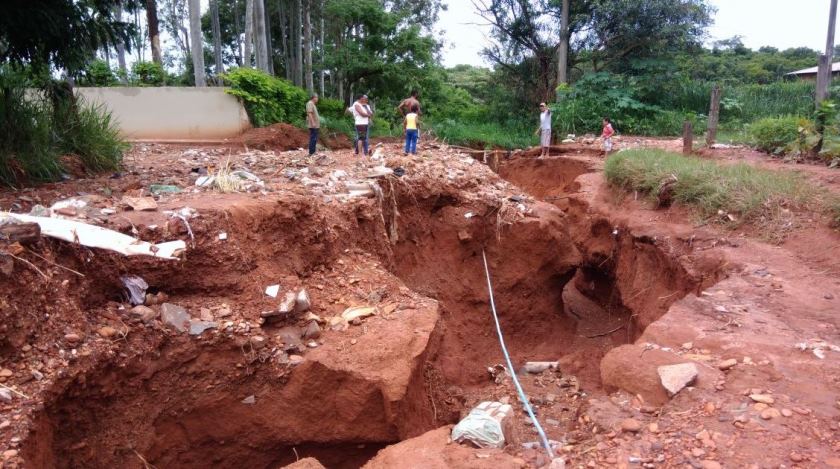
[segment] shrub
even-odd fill
[[[165,84],[166,73],[159,64],[152,62],[136,62],[132,67],[132,73],[134,77],[134,81],[141,86],[161,86]]]
[[[267,74],[259,70],[247,68],[234,68],[222,76],[226,84],[231,87],[225,92],[238,97],[242,100],[252,122],[256,126],[261,127],[280,122],[294,122],[305,115],[305,104],[308,99],[306,91],[293,85],[287,81]]]
[[[83,86],[106,87],[115,85],[118,82],[116,76],[106,62],[101,60],[93,60],[86,68],[83,72],[83,76],[80,81]]]
[[[770,153],[779,155],[790,149],[792,145],[797,145],[800,141],[800,136],[809,129],[813,129],[813,123],[809,120],[794,116],[784,116],[786,117],[765,118],[757,121],[751,124],[748,131],[753,144],[760,150]]]
[[[326,98],[320,97],[318,104],[318,109],[321,116],[324,117],[334,119],[341,119],[345,117],[345,113],[346,107],[343,102],[335,99]]]

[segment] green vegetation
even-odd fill
[[[27,94],[28,81],[22,74],[0,66],[0,132],[4,137],[0,142],[0,184],[15,185],[28,181],[46,181],[58,179],[64,170],[60,161],[61,156],[72,154],[79,156],[87,169],[95,171],[117,169],[127,146],[121,139],[109,113],[97,106],[75,101],[67,88],[60,85],[50,85],[34,95]]]
[[[305,111],[305,104],[308,99],[307,93],[303,89],[296,87],[286,80],[271,76],[259,70],[247,68],[235,68],[226,73],[223,77],[230,88],[226,91],[230,94],[238,97],[242,100],[252,122],[257,126],[265,126],[279,122],[292,122],[302,118]]]
[[[537,138],[532,134],[533,129],[519,128],[513,128],[492,122],[487,123],[465,122],[460,122],[450,119],[444,119],[433,123],[428,126],[428,130],[432,131],[436,137],[450,144],[478,148],[490,148],[513,149],[531,146],[538,142]]]
[[[610,157],[605,164],[605,175],[611,184],[630,191],[637,191],[656,199],[663,183],[673,179],[673,202],[694,207],[704,219],[727,221],[735,224],[759,220],[769,221],[777,218],[783,208],[792,209],[804,207],[817,199],[817,194],[801,176],[793,172],[767,170],[744,164],[721,164],[706,160],[658,150],[624,150]],[[735,215],[735,221],[720,217],[719,212]]]
[[[799,140],[801,132],[806,128],[813,128],[813,123],[802,118],[794,116],[787,116],[785,117],[771,117],[760,119],[749,126],[749,134],[755,146],[760,150],[770,153],[777,154],[781,154],[787,151],[791,143]]]

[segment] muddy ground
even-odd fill
[[[489,308],[481,253],[486,251],[503,330],[516,368],[528,361],[559,361],[558,369],[536,374],[516,370],[549,437],[568,467],[840,467],[840,377],[838,323],[840,237],[818,213],[794,213],[782,239],[755,228],[701,224],[683,207],[655,210],[646,201],[616,193],[603,181],[603,157],[587,142],[559,146],[550,158],[538,159],[530,152],[483,154],[426,142],[418,158],[403,157],[398,144],[380,144],[376,160],[359,159],[347,150],[325,151],[311,158],[284,140],[281,129],[222,145],[194,146],[135,144],[120,174],[78,177],[65,182],[0,193],[0,209],[26,213],[72,197],[86,204],[53,215],[96,224],[154,242],[183,239],[188,245],[180,260],[131,257],[47,238],[2,248],[14,256],[10,271],[0,274],[0,445],[3,467],[250,467],[279,468],[299,460],[296,467],[356,468],[541,467],[550,462],[542,451],[526,447],[537,438],[506,375]],[[510,401],[517,410],[511,440],[504,450],[481,450],[449,442],[450,427],[482,400]],[[840,190],[837,172],[812,165],[781,165],[745,148],[702,151],[704,157],[800,171],[827,190]],[[695,363],[698,380],[670,398],[656,372],[661,365]],[[258,176],[230,193],[195,185],[197,179],[230,166]],[[131,305],[120,277],[137,275],[149,284],[144,306]],[[175,185],[181,192],[155,195],[151,210],[130,210],[131,197],[147,197],[152,184]],[[306,290],[311,306],[288,312],[280,306],[286,295]],[[197,328],[181,331],[167,318],[174,307],[183,307]],[[625,138],[620,145],[679,148],[679,142]],[[351,307],[370,315],[348,321],[341,318]],[[280,285],[276,298],[265,293],[271,285]],[[403,175],[382,175],[381,164]]]

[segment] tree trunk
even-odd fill
[[[245,33],[244,40],[243,67],[250,68],[252,63],[251,59],[252,53],[252,45],[254,20],[253,22],[254,14],[254,0],[246,0],[245,19]]]
[[[560,40],[560,44],[558,50],[558,58],[557,85],[568,83],[568,61],[569,39],[569,20],[570,0],[562,0],[562,6]],[[556,95],[557,101],[561,100],[559,90]]]
[[[707,145],[711,147],[716,141],[717,130],[719,119],[720,102],[721,94],[721,90],[719,86],[715,85],[711,94],[710,109],[708,117]]]
[[[147,24],[153,62],[162,66],[162,57],[160,39],[158,15],[157,9],[156,0],[146,0],[145,4],[146,8]]]
[[[195,83],[195,87],[202,87],[206,86],[205,72],[202,39],[200,4],[200,0],[189,0],[190,33],[192,45],[191,50],[194,71]]]
[[[267,60],[268,72],[273,75],[275,74],[274,59],[273,37],[271,31],[271,18],[266,5],[265,7],[264,16],[266,35],[266,58]],[[267,3],[271,0],[264,0],[265,3]]]
[[[285,78],[291,81],[292,73],[291,66],[290,51],[287,39],[288,29],[286,10],[286,1],[281,0],[278,9],[281,46],[281,54],[283,58],[284,72]]]
[[[325,75],[326,71],[325,54],[325,0],[321,0],[320,9],[320,49],[320,60],[321,64],[320,77],[320,94],[325,95]]]
[[[224,72],[222,60],[222,50],[220,34],[220,20],[219,15],[218,0],[210,0],[211,24],[214,50],[215,72],[217,76]]]
[[[304,71],[306,88],[309,93],[313,93],[314,89],[312,63],[312,38],[311,15],[311,0],[304,0],[304,7],[305,9],[303,17],[304,31],[304,53],[305,67]]]
[[[303,20],[303,16],[302,11],[303,11],[302,0],[295,0],[297,22],[294,33],[295,40],[297,77],[296,78],[298,86],[304,86],[304,80],[303,76],[304,72],[303,59],[303,40],[301,32]]]
[[[267,43],[264,0],[254,0],[254,26],[253,30],[256,58],[257,68],[269,74]]]
[[[234,33],[236,38],[235,43],[236,49],[235,56],[236,62],[240,67],[242,64],[242,58],[243,54],[242,49],[241,32],[238,13],[239,0],[234,0],[234,5],[232,11],[232,16]]]

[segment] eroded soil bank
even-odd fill
[[[636,456],[667,467],[707,459],[738,461],[726,453],[735,430],[727,401],[744,398],[717,370],[716,361],[732,351],[730,339],[705,330],[717,311],[698,318],[687,304],[704,299],[711,286],[745,267],[718,247],[731,245],[708,233],[680,232],[658,223],[646,227],[601,191],[599,159],[582,152],[543,160],[526,156],[498,162],[500,177],[475,160],[445,147],[426,148],[427,158],[411,161],[386,145],[387,166],[404,168],[407,175],[366,179],[371,168],[338,151],[311,162],[297,153],[243,152],[234,161],[263,178],[266,184],[250,193],[224,195],[203,189],[159,198],[157,212],[118,211],[118,216],[86,218],[154,242],[178,237],[191,243],[182,262],[128,258],[45,239],[25,249],[42,257],[40,273],[19,264],[1,287],[4,384],[21,393],[2,405],[0,438],[9,467],[279,467],[310,455],[328,467],[360,467],[385,446],[409,440],[383,456],[421,461],[418,451],[438,453],[450,467],[475,467],[475,450],[452,453],[438,436],[411,439],[457,420],[480,400],[516,400],[508,378],[487,372],[502,360],[489,313],[481,250],[488,254],[503,330],[518,367],[528,360],[560,360],[560,371],[522,378],[553,440],[559,441],[570,464],[616,465]],[[121,196],[163,177],[188,188],[190,165],[206,165],[228,155],[164,147],[142,155],[165,163],[108,182],[108,194],[90,202],[97,209],[116,204]],[[141,275],[155,294],[216,326],[196,335],[173,330],[160,315],[162,304],[149,304],[153,317],[137,318],[124,296],[120,275]],[[656,364],[696,360],[703,369],[695,391],[670,400],[656,380]],[[285,293],[305,289],[311,297],[311,310],[265,321],[264,313],[276,310]],[[538,467],[547,460],[516,445],[493,457],[497,467]],[[59,185],[35,191],[17,204],[26,212],[40,197],[46,204],[72,190]],[[623,419],[654,419],[664,428],[620,433]],[[372,307],[376,314],[348,323],[333,320],[350,307]],[[74,182],[72,191],[98,194],[104,178]],[[368,196],[348,197],[347,187],[367,180],[377,183]],[[199,214],[186,224],[164,212],[189,206]],[[533,430],[519,417],[515,431],[519,442],[535,441]],[[714,448],[695,436],[711,424],[719,424],[708,432]],[[277,299],[265,295],[266,286],[281,285]],[[669,326],[675,308],[690,315]],[[652,416],[651,404],[669,409]],[[737,333],[730,322],[721,329],[727,334]],[[390,467],[377,457],[370,467]],[[4,193],[4,207],[18,196]],[[785,457],[783,444],[773,457]],[[695,456],[695,441],[705,453]]]

